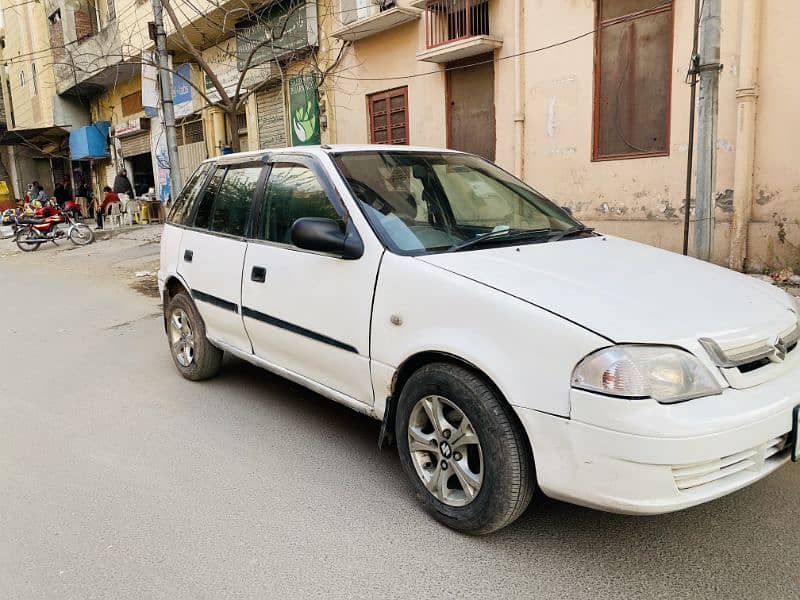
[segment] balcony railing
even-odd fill
[[[427,49],[435,48],[455,41],[462,40],[476,36],[489,35],[489,0],[427,0],[425,4],[426,34]]]

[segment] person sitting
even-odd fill
[[[36,198],[42,205],[43,206],[48,202],[48,198],[45,192],[43,187],[39,184]]]
[[[104,194],[102,202],[96,201],[95,206],[95,212],[97,229],[103,229],[103,215],[108,214],[107,211],[109,205],[115,202],[120,202],[120,199],[117,193],[112,190],[109,186],[105,186],[103,189]]]

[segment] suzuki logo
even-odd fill
[[[442,441],[440,445],[440,447],[441,453],[444,458],[450,458],[452,451],[450,446],[446,441]]]
[[[775,349],[775,358],[777,362],[783,362],[786,357],[787,351],[787,346],[783,339],[777,338],[774,343]]]

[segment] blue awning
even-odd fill
[[[108,147],[108,136],[110,125],[110,121],[101,121],[82,127],[70,132],[69,142],[70,154],[71,160],[100,159],[110,158],[110,153]]]

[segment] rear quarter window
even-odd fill
[[[194,172],[177,197],[169,214],[167,221],[174,224],[184,225],[188,225],[192,210],[199,192],[212,165],[211,163],[202,163]]]

